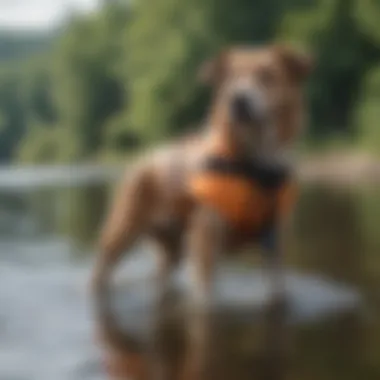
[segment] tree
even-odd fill
[[[16,147],[24,133],[26,129],[26,112],[23,100],[22,85],[22,78],[17,75],[11,70],[5,70],[0,73],[0,111],[1,119],[0,142],[0,160],[6,161],[10,160]]]
[[[133,11],[133,20],[127,38],[129,49],[129,64],[127,69],[131,83],[131,103],[128,111],[131,127],[141,133],[147,141],[155,141],[184,130],[199,122],[204,113],[207,102],[207,93],[197,84],[196,73],[201,62],[224,47],[231,44],[254,43],[267,41],[275,36],[285,8],[295,6],[295,1],[260,0],[256,1],[246,0],[198,0],[183,2],[172,0],[159,0],[153,1],[141,0],[136,2]]]
[[[55,70],[54,74],[55,92],[59,118],[59,127],[70,131],[78,140],[80,148],[80,156],[85,157],[91,156],[102,146],[107,120],[124,106],[125,94],[123,84],[119,77],[118,68],[124,53],[121,36],[127,21],[127,12],[121,12],[113,7],[106,9],[100,14],[93,18],[76,21],[60,42],[54,56]]]
[[[369,70],[380,61],[380,50],[374,37],[379,33],[370,27],[376,8],[371,1],[351,0],[319,0],[314,2],[314,6],[305,11],[290,12],[285,19],[282,29],[282,33],[285,38],[297,39],[310,46],[317,58],[316,70],[310,88],[312,107],[312,138],[324,137],[336,132],[355,138],[360,127],[353,122],[355,110],[360,95],[361,85]],[[368,33],[363,33],[363,29],[367,29]]]

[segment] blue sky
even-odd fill
[[[98,0],[0,0],[0,28],[15,29],[45,29],[55,25],[61,21],[68,12],[75,10],[81,12],[89,12],[95,9],[98,2]]]

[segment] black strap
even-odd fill
[[[269,164],[246,160],[236,160],[219,157],[210,157],[203,165],[203,170],[208,171],[226,174],[233,176],[237,176],[245,178],[256,183],[264,188],[274,190],[282,185],[289,177],[289,170],[286,166],[278,164]]]

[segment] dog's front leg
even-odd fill
[[[285,239],[289,228],[289,222],[285,220],[279,220],[265,233],[263,245],[265,250],[265,261],[269,283],[269,287],[270,303],[277,305],[283,305],[286,301],[285,275],[284,266],[284,260],[286,243]]]
[[[210,303],[210,297],[212,290],[214,270],[217,257],[220,255],[225,245],[225,240],[227,231],[225,223],[221,217],[214,211],[205,207],[201,207],[195,211],[191,221],[186,243],[187,259],[189,266],[192,289],[190,291],[191,300],[193,305],[197,308],[203,309],[208,307]]]

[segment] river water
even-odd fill
[[[279,336],[285,334],[287,343],[282,349],[287,365],[280,371],[269,371],[263,364],[268,348],[262,337],[267,321],[253,316],[250,309],[259,309],[266,298],[265,278],[255,260],[247,264],[222,267],[216,299],[223,306],[228,306],[231,312],[226,323],[218,324],[214,347],[219,369],[209,374],[209,379],[228,379],[361,380],[380,379],[380,237],[378,229],[380,222],[380,188],[363,186],[340,189],[321,184],[303,187],[295,221],[295,232],[289,239],[287,262],[287,285],[291,299],[291,306],[281,331],[272,340],[272,348],[280,346]],[[92,246],[107,204],[110,183],[118,173],[105,168],[60,168],[0,170],[0,380],[85,380],[105,378],[100,360],[103,350],[95,344],[93,320],[88,303],[87,282],[94,250]],[[143,254],[131,256],[125,263],[124,278],[143,279],[142,284],[124,289],[121,282],[120,291],[124,292],[123,307],[125,325],[136,339],[146,335],[151,323],[152,288],[147,280],[155,265],[144,245],[137,250]],[[179,285],[186,285],[185,275],[178,273]],[[162,338],[171,341],[173,332],[164,333]],[[270,367],[281,368],[276,361]],[[163,355],[172,355],[168,349]]]

